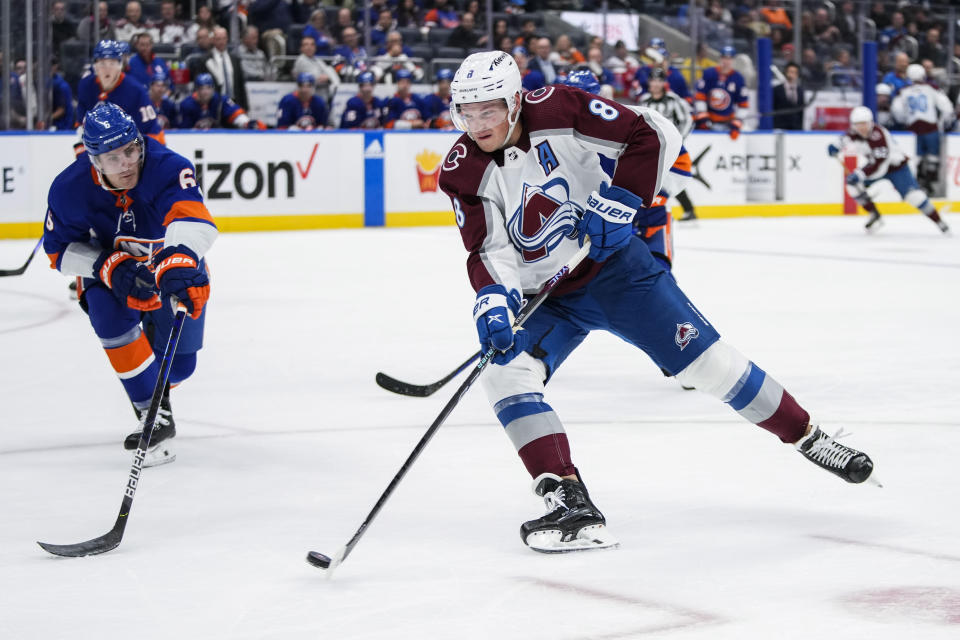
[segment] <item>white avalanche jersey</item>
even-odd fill
[[[915,133],[919,135],[936,131],[944,131],[949,123],[953,121],[954,113],[953,106],[944,93],[925,83],[921,83],[903,87],[891,103],[891,114],[896,121]]]
[[[450,197],[468,256],[466,268],[475,291],[494,283],[529,294],[535,293],[579,250],[576,228],[588,195],[609,179],[601,167],[598,153],[618,160],[612,183],[635,194],[649,207],[659,190],[664,176],[677,157],[682,141],[676,128],[659,114],[640,115],[617,103],[571,87],[551,86],[524,94],[520,123],[524,130],[516,145],[490,154],[484,152],[465,134],[450,149],[441,170],[440,186]],[[601,265],[587,260],[557,287],[557,295],[578,288],[595,275]]]
[[[889,173],[899,169],[907,163],[907,157],[894,140],[887,129],[875,123],[866,138],[862,137],[852,127],[840,140],[839,146],[843,149],[845,155],[856,155],[858,159],[858,166],[868,179],[875,180],[882,178]]]

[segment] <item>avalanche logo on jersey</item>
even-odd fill
[[[716,87],[710,90],[708,99],[710,108],[715,111],[723,111],[729,108],[731,104],[731,93],[721,87]],[[735,90],[735,87],[731,87],[731,91]]]
[[[683,323],[678,323],[675,338],[675,343],[680,347],[681,351],[694,339],[700,336],[698,329],[688,322]]]
[[[576,234],[577,224],[583,212],[582,208],[569,200],[569,186],[563,178],[555,178],[542,186],[524,184],[521,205],[507,223],[507,232],[514,245],[519,248],[524,261],[528,263],[537,261],[547,257],[554,248],[561,243],[564,237],[572,237]],[[553,197],[550,192],[557,193],[561,198]]]

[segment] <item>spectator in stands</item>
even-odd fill
[[[506,19],[499,18],[494,20],[493,25],[493,38],[492,42],[497,43],[501,42],[506,38],[510,39],[512,45],[512,40],[509,29],[509,25]],[[481,26],[486,23],[480,22]]]
[[[639,61],[628,49],[623,40],[619,40],[615,43],[613,55],[607,59],[605,66],[611,70],[615,75],[621,74],[627,74],[631,77],[641,65]]]
[[[409,48],[404,47],[401,33],[394,31],[387,34],[387,49],[381,54],[372,70],[379,81],[382,77],[392,82],[397,71],[404,70],[410,72],[415,80],[419,81],[423,76],[423,70],[412,61]]]
[[[244,75],[239,58],[228,51],[228,33],[225,28],[218,26],[213,29],[212,41],[213,45],[205,62],[206,71],[212,75],[215,81],[217,92],[223,97],[234,101],[245,111],[249,109]]]
[[[816,10],[813,21],[813,28],[817,41],[823,44],[831,46],[835,45],[841,42],[841,31],[829,20],[829,14],[826,8],[821,7]]]
[[[337,42],[343,43],[343,30],[350,28],[355,29],[356,24],[353,18],[353,14],[349,8],[344,7],[339,10],[337,14],[337,23],[330,29]]]
[[[97,41],[106,40],[116,40],[116,31],[114,21],[108,17],[108,3],[102,1],[98,3],[99,19],[99,27],[94,30],[93,23],[93,4],[91,1],[90,14],[82,19],[78,25],[77,30],[77,38],[83,42],[90,42],[92,38]],[[96,30],[96,34],[92,33]]]
[[[383,8],[380,12],[376,23],[371,30],[370,35],[371,47],[378,48],[385,45],[386,37],[387,33],[395,29],[395,22],[391,10],[387,8]]]
[[[148,89],[153,76],[158,73],[162,73],[166,77],[170,77],[170,70],[166,61],[156,55],[153,51],[153,38],[147,30],[134,35],[132,43],[135,53],[129,58],[127,73],[142,83]]]
[[[259,31],[257,27],[251,25],[244,29],[240,44],[237,49],[237,56],[240,60],[242,69],[246,81],[258,81],[273,80],[275,76],[275,70],[273,66],[267,59],[265,54],[259,47]]]
[[[48,87],[51,97],[50,125],[56,130],[73,130],[76,126],[72,89],[59,72],[59,59],[54,55],[51,59],[51,75]]]
[[[807,47],[802,51],[801,77],[804,85],[813,88],[821,88],[825,86],[827,78],[826,72],[818,57],[816,50],[811,47]]]
[[[261,46],[267,54],[268,59],[286,54],[286,33],[293,21],[293,12],[292,3],[285,0],[253,0],[247,7],[248,23],[258,27],[261,35]]]
[[[192,78],[196,78],[199,74],[204,72],[206,60],[212,48],[212,42],[210,32],[207,28],[203,27],[196,31],[195,40],[196,50],[186,56],[184,62]]]
[[[163,0],[160,6],[161,19],[155,24],[158,34],[158,42],[166,44],[173,44],[178,45],[188,41],[188,31],[187,25],[176,17],[176,4],[174,0]]]
[[[768,0],[763,8],[760,9],[760,12],[763,17],[774,29],[778,28],[792,31],[793,26],[789,15],[778,0]]]
[[[412,27],[418,27],[422,25],[423,21],[423,15],[421,9],[417,4],[417,0],[401,0],[397,6],[395,17],[397,28]]]
[[[773,90],[773,110],[776,112],[773,117],[773,124],[774,128],[786,130],[802,130],[804,117],[804,91],[800,78],[800,68],[795,62],[791,62],[786,65],[784,72],[786,82],[776,85]]]
[[[940,30],[934,27],[928,30],[924,40],[920,45],[918,51],[918,58],[931,60],[934,67],[943,67],[946,65],[947,55],[945,47],[940,42]]]
[[[849,51],[844,48],[837,48],[834,53],[834,57],[824,65],[833,87],[858,88],[862,86],[862,74],[854,68],[851,64]]]
[[[167,130],[178,126],[180,119],[178,106],[169,96],[169,78],[161,73],[157,73],[151,77],[148,88],[148,93],[159,123],[162,130]]]
[[[475,29],[475,18],[473,14],[466,12],[461,16],[459,25],[452,30],[445,44],[450,47],[459,47],[465,49],[479,48],[485,46],[488,38],[487,34],[481,35]]]
[[[603,61],[603,52],[601,47],[593,46],[587,50],[587,58],[583,66],[589,69],[598,79],[602,85],[610,85],[611,91],[617,80],[611,70],[604,66]]]
[[[317,56],[317,50],[315,40],[310,35],[301,37],[300,46],[300,54],[294,62],[292,73],[295,78],[302,74],[309,74],[314,78],[316,87],[320,90],[320,95],[329,100],[333,95],[340,82],[340,78],[335,69]]]
[[[515,45],[524,47],[527,51],[531,51],[534,46],[534,41],[538,38],[536,21],[530,18],[523,20],[521,27],[521,32],[515,41]]]
[[[585,62],[586,58],[573,44],[571,38],[566,34],[562,34],[557,37],[555,48],[551,55],[551,59],[557,67],[564,67],[569,69]]]
[[[434,8],[428,11],[424,16],[424,25],[431,27],[439,27],[453,29],[459,25],[460,21],[455,7],[450,4],[449,0],[435,0]]]
[[[529,61],[528,66],[531,71],[538,71],[542,74],[546,85],[554,84],[558,73],[556,68],[550,58],[552,44],[548,37],[543,37],[535,40],[534,43],[533,55]]]
[[[539,71],[534,71],[529,68],[529,63],[530,57],[528,51],[523,46],[516,46],[513,51],[512,54],[521,74],[523,88],[528,91],[532,91],[547,86],[543,74]]]
[[[309,21],[305,26],[301,36],[306,36],[313,37],[316,43],[317,55],[323,56],[332,54],[332,36],[326,25],[326,12],[322,9],[316,9],[310,16]]]
[[[894,68],[883,77],[882,81],[891,86],[892,90],[891,96],[891,100],[895,97],[901,88],[911,83],[906,74],[906,70],[910,62],[909,56],[903,52],[899,52],[895,54],[894,63]]]
[[[877,29],[881,31],[890,25],[891,21],[890,16],[886,11],[886,7],[884,2],[875,2],[870,12],[869,16],[873,21]]]
[[[669,90],[688,102],[692,100],[688,85],[681,71],[676,67],[671,64],[671,57],[669,53],[665,48],[661,47],[656,51],[660,58],[647,67],[642,67],[636,72],[634,77],[642,93],[648,91],[647,82],[647,77],[653,68],[659,68],[663,70],[665,80],[667,81]]]
[[[368,70],[357,75],[358,93],[347,101],[346,107],[341,117],[340,129],[377,129],[381,127],[386,113],[386,101],[374,96],[374,88],[375,78],[373,73]]]
[[[891,49],[896,47],[902,37],[909,34],[905,25],[904,14],[900,11],[896,11],[891,14],[890,25],[882,30],[878,36],[879,46],[886,49]]]
[[[834,24],[838,28],[842,41],[851,42],[855,40],[858,32],[857,16],[855,10],[855,6],[853,0],[845,0],[836,14]]]
[[[379,21],[382,10],[389,10],[386,0],[370,0],[370,7],[367,24],[371,29]],[[358,31],[362,32],[365,26],[363,12],[363,5],[365,4],[362,0],[357,3],[356,18],[356,26]],[[344,6],[349,6],[349,2],[343,2]]]
[[[77,26],[67,13],[66,3],[61,0],[52,3],[50,19],[52,38],[53,52],[59,52],[61,43],[76,36],[77,30]]]
[[[481,25],[485,31],[486,19],[486,15],[484,11],[485,3],[482,7],[479,0],[469,0],[466,5],[464,12],[470,12],[474,17],[476,25]]]
[[[158,37],[156,30],[151,23],[144,20],[142,14],[142,7],[140,3],[135,0],[126,3],[125,12],[125,17],[117,22],[116,27],[117,40],[120,41],[132,42],[132,37],[136,34],[147,31],[151,32],[153,39]]]
[[[514,39],[510,36],[505,36],[499,40],[497,50],[507,53],[512,53],[514,46]]]
[[[759,11],[755,8],[743,13],[734,28],[734,37],[742,37],[749,40],[753,40],[758,37],[771,37],[772,32],[774,31],[770,24],[763,18]],[[782,33],[783,29],[778,29],[777,32]],[[737,35],[740,33],[744,35]]]
[[[352,27],[348,27],[342,30],[342,44],[333,51],[334,55],[342,56],[346,61],[348,65],[354,65],[357,61],[366,59],[368,56],[365,48],[360,45],[359,35],[356,29]]]
[[[297,77],[297,89],[280,100],[278,107],[277,129],[304,130],[324,129],[327,125],[329,112],[326,104],[323,99],[315,94],[315,86],[314,77],[308,73],[299,73]]]
[[[188,26],[187,33],[187,37],[189,41],[198,41],[198,33],[201,29],[205,29],[208,34],[212,34],[213,29],[217,26],[216,22],[213,18],[210,7],[206,5],[201,5],[197,8],[193,23]]]
[[[801,15],[801,22],[800,26],[801,36],[801,42],[803,46],[813,46],[817,49],[817,42],[814,17],[813,11],[808,10],[804,10]]]

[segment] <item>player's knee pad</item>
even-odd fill
[[[503,399],[524,394],[542,394],[544,390],[544,382],[546,378],[546,369],[541,361],[524,352],[519,355],[506,365],[490,365],[482,377],[482,383],[491,406],[496,407]]]
[[[197,354],[195,353],[176,353],[171,364],[169,379],[171,385],[177,385],[189,378],[196,369],[197,358]]]
[[[854,185],[846,184],[845,187],[847,193],[850,197],[855,199],[859,201],[862,198],[866,198],[868,197],[865,189],[860,185]]]
[[[696,359],[675,376],[682,385],[692,387],[725,401],[725,397],[731,389],[735,387],[743,375],[748,371],[750,363],[747,358],[722,340],[719,340],[708,348]]]
[[[912,189],[904,196],[904,200],[912,206],[922,211],[924,210],[929,203],[928,197],[926,193],[919,189]]]

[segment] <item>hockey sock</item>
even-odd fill
[[[879,212],[876,207],[876,206],[866,193],[862,193],[855,198],[858,204],[865,209],[868,213],[875,213],[879,216]]]
[[[543,401],[543,395],[539,393],[527,393],[508,397],[498,402],[494,407],[497,416],[514,445],[527,470],[534,478],[544,473],[552,473],[562,477],[575,474],[575,468],[572,462],[568,440],[562,425],[553,409]]]
[[[147,338],[142,332],[138,337],[128,344],[104,349],[106,354],[125,389],[132,403],[140,409],[148,406],[153,393],[153,389],[159,372],[159,365]]]
[[[727,394],[724,401],[746,419],[775,434],[785,443],[794,443],[804,435],[810,416],[781,385],[751,361],[747,369],[731,390]]]
[[[682,191],[675,196],[677,201],[681,204],[682,207],[685,212],[692,212],[694,209],[693,205],[686,192],[687,191]]]

